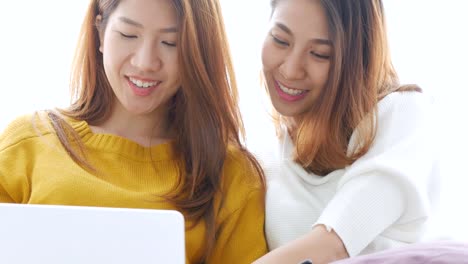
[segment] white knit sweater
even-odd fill
[[[268,188],[266,202],[266,235],[271,250],[283,245],[309,232],[314,225],[321,224],[333,229],[342,240],[350,256],[365,254],[417,241],[422,237],[432,201],[430,195],[431,189],[438,179],[436,152],[431,125],[431,102],[425,95],[415,92],[399,92],[388,95],[378,103],[376,137],[369,151],[350,166],[332,172],[324,177],[318,176],[307,172],[292,160],[293,145],[288,135],[279,141],[278,152],[259,155],[266,171]],[[348,151],[356,147],[352,136]]]

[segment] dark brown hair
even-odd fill
[[[245,149],[241,143],[241,135],[245,135],[238,105],[238,96],[235,78],[221,12],[218,0],[172,0],[179,19],[179,38],[177,43],[181,82],[181,87],[175,96],[169,116],[169,121],[175,132],[175,151],[180,158],[182,171],[175,189],[180,192],[167,194],[163,196],[183,213],[187,220],[197,223],[203,219],[207,229],[207,256],[212,249],[216,238],[217,227],[215,220],[214,196],[220,189],[223,166],[227,157],[228,145],[233,146],[244,154],[264,185],[263,172],[252,154]],[[91,124],[99,124],[107,119],[112,111],[114,96],[104,71],[102,55],[99,51],[99,32],[106,27],[109,17],[119,4],[120,0],[91,0],[81,31],[72,72],[71,85],[73,97],[71,107],[59,110],[60,114],[50,111],[49,116],[63,146],[77,163],[88,169],[92,169],[86,161],[84,146],[80,143],[77,149],[73,143],[78,139],[76,133],[59,115],[79,120],[84,120]],[[101,15],[100,21],[96,24],[96,15]]]
[[[350,1],[336,0],[319,0],[326,14],[333,51],[328,81],[317,100],[305,117],[295,128],[289,127],[296,149],[296,161],[309,171],[319,175],[325,175],[334,170],[342,168],[352,163],[367,152],[375,137],[376,120],[372,116],[375,112],[378,101],[394,91],[421,90],[417,85],[400,86],[398,78],[391,62],[387,37],[383,4],[381,0],[354,0]],[[358,148],[354,149],[352,153],[347,152],[352,133],[356,132]],[[282,122],[288,125],[288,117],[279,117],[278,124]],[[285,0],[272,0],[271,4],[273,12],[279,1]]]

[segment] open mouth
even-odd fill
[[[274,83],[278,96],[282,99],[288,102],[294,102],[303,99],[307,94],[310,90],[296,89],[291,88],[287,87],[275,80],[274,79]]]
[[[150,81],[143,81],[135,78],[129,77],[128,76],[128,80],[138,88],[144,89],[148,89],[159,85],[162,82],[160,81],[154,81],[148,82]]]
[[[295,89],[289,88],[287,87],[278,82],[276,82],[280,90],[288,95],[295,96],[299,96],[309,91],[306,90]]]

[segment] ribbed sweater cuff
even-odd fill
[[[344,243],[350,257],[356,256],[382,232],[400,217],[404,209],[404,197],[398,183],[389,177],[376,174],[370,174],[368,175],[360,175],[352,179],[346,183],[337,191],[337,195],[330,201],[318,220],[314,225],[322,224],[334,230]]]

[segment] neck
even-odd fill
[[[285,126],[286,124],[287,132],[293,142],[293,144],[296,144],[296,138],[297,132],[303,120],[304,116],[300,115],[301,116],[297,116],[286,118],[285,117],[284,121]]]
[[[100,124],[91,126],[92,130],[96,133],[111,134],[123,137],[135,142],[143,146],[148,147],[160,144],[168,141],[171,139],[171,135],[168,122],[168,110],[162,111],[157,110],[151,113],[140,115],[133,114],[125,110],[120,103],[117,102],[109,118]]]
[[[283,121],[287,128],[289,132],[294,131],[295,131],[300,127],[298,127],[301,123],[302,122],[302,118],[298,117],[290,117],[288,118],[284,118]]]

